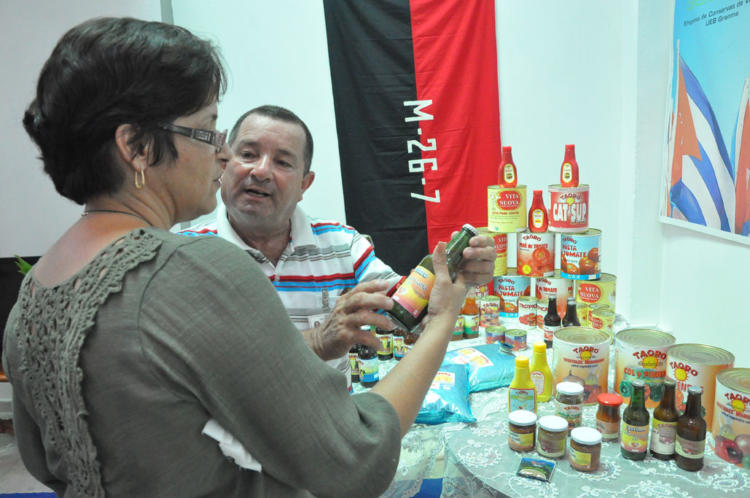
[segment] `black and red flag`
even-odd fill
[[[375,1],[325,0],[324,4],[347,223],[373,237],[378,256],[404,275],[440,240],[445,240],[465,222],[478,227],[487,225],[487,186],[496,183],[500,146],[499,112],[494,0],[379,0]]]

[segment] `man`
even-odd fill
[[[221,191],[223,205],[219,205],[216,222],[192,228],[182,233],[188,235],[215,234],[245,249],[261,266],[276,288],[292,320],[318,356],[344,371],[348,369],[347,352],[356,343],[379,347],[376,337],[360,328],[365,324],[387,329],[391,328],[390,320],[374,311],[382,301],[382,294],[397,284],[401,277],[376,257],[369,241],[354,229],[338,222],[310,220],[297,204],[314,181],[315,173],[310,170],[313,152],[313,139],[305,123],[290,110],[274,106],[261,106],[247,112],[239,118],[227,138],[233,156],[224,169]],[[469,282],[485,284],[493,274],[495,253],[494,245],[489,237],[475,237],[463,255],[468,260],[462,269]]]

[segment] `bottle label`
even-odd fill
[[[685,439],[678,435],[676,435],[675,452],[683,458],[694,459],[700,459],[704,457],[705,443],[705,438],[699,441],[694,441]]]
[[[621,426],[621,447],[627,451],[637,453],[643,453],[647,452],[649,427],[648,425],[638,426],[628,424],[623,422]]]
[[[393,350],[395,358],[403,358],[405,353],[405,349],[404,338],[401,336],[394,336],[393,341]]]
[[[514,410],[522,409],[535,412],[535,389],[527,389],[509,388],[509,412],[516,411]]]
[[[591,467],[591,461],[592,457],[591,453],[583,451],[576,450],[571,444],[569,447],[569,456],[571,461],[580,467],[587,468]]]
[[[463,332],[468,336],[474,336],[478,335],[479,331],[479,315],[462,315],[463,319]]]
[[[552,342],[554,337],[554,332],[555,332],[561,328],[560,326],[556,326],[544,324],[543,328],[544,332],[544,340],[550,342]]]
[[[610,422],[597,419],[596,422],[596,428],[602,435],[602,439],[608,441],[617,440],[619,436],[620,426],[620,422]]]
[[[358,357],[357,353],[351,353],[350,351],[349,355],[349,359],[351,368],[351,371],[352,375],[359,375],[359,364]]]
[[[532,371],[530,375],[533,382],[535,386],[537,395],[541,395],[544,391],[545,383],[545,378],[544,374],[540,371]]]
[[[380,334],[376,336],[381,341],[381,347],[378,351],[378,356],[390,356],[393,352],[393,347],[392,343],[393,337],[391,334]]]
[[[398,303],[414,317],[417,318],[427,305],[434,282],[435,278],[434,274],[422,266],[417,266],[410,274],[393,296],[393,300]]]
[[[534,433],[528,433],[522,434],[516,433],[511,430],[509,432],[509,438],[516,446],[526,448],[532,448],[534,443]]]
[[[568,184],[572,183],[573,178],[572,169],[572,165],[567,162],[563,164],[562,169],[562,180],[563,184]]]
[[[675,443],[677,422],[665,422],[653,417],[652,420],[651,445],[651,450],[656,453],[666,455],[671,455],[675,453]]]
[[[543,210],[539,209],[534,209],[532,212],[532,224],[534,228],[540,229],[544,227],[544,214]]]
[[[513,185],[515,182],[514,164],[510,163],[505,163],[503,175],[505,184],[509,185]]]
[[[566,420],[570,429],[580,426],[582,421],[583,404],[570,404],[562,403],[555,399],[556,414]]]
[[[371,359],[359,359],[360,382],[377,382],[379,379],[379,364],[377,358]]]

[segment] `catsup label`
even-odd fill
[[[588,185],[582,185],[578,187],[562,187],[559,185],[551,185],[549,188],[550,193],[549,226],[550,230],[564,232],[573,232],[585,230],[588,226],[588,215],[589,193]]]

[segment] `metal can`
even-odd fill
[[[573,295],[573,281],[562,276],[558,269],[553,276],[543,277],[537,278],[535,284],[535,294],[540,305],[543,301],[547,306],[549,297],[553,295],[557,297],[557,310],[561,320],[565,316],[567,309],[567,301],[568,297]],[[547,312],[545,307],[544,314]]]
[[[719,372],[716,377],[715,406],[712,433],[714,437],[714,452],[721,458],[731,463],[750,468],[750,368],[731,368]]]
[[[602,273],[599,280],[586,281],[582,280],[576,281],[576,299],[578,303],[584,303],[590,305],[605,305],[614,312],[616,312],[616,276],[608,273]]]
[[[502,326],[491,326],[486,328],[485,333],[485,340],[488,344],[492,343],[496,343],[503,344],[505,341],[505,332],[506,328]]]
[[[507,271],[507,251],[508,245],[506,233],[498,233],[492,232],[486,227],[482,227],[478,228],[480,235],[485,235],[493,239],[495,246],[496,257],[494,265],[494,269],[493,276],[499,276],[504,275]]]
[[[496,296],[489,296],[479,299],[477,302],[480,312],[480,327],[487,328],[493,326],[500,326],[500,320],[499,316],[500,308],[500,298]]]
[[[518,318],[518,298],[521,296],[526,296],[530,295],[530,288],[531,280],[529,276],[520,275],[516,272],[516,268],[508,268],[507,274],[499,277],[494,277],[496,291],[499,290],[500,300],[500,317]]]
[[[663,392],[663,381],[666,375],[667,353],[669,349],[675,342],[674,336],[661,330],[644,328],[632,328],[619,331],[615,337],[616,358],[615,363],[615,389],[628,403],[632,392],[632,381],[636,379],[644,380],[645,386],[645,408],[655,408],[660,402]]]
[[[589,322],[589,326],[590,326],[593,320],[593,313],[599,310],[600,309],[608,309],[606,304],[592,304],[588,306],[587,321]]]
[[[509,329],[505,331],[505,336],[504,343],[512,348],[513,351],[517,351],[522,350],[527,348],[527,334],[525,330],[519,329]]]
[[[589,315],[589,305],[581,302],[577,302],[577,306],[576,309],[579,321],[581,326],[590,327],[590,322],[588,317]]]
[[[734,355],[726,350],[713,346],[698,344],[678,344],[668,350],[666,376],[676,381],[676,404],[678,410],[684,411],[688,388],[692,386],[699,386],[703,388],[701,402],[707,427],[712,427],[715,396],[716,377],[719,372],[734,366]]]
[[[518,307],[519,321],[523,328],[530,329],[536,328],[537,324],[537,300],[535,297],[527,296],[522,296],[518,298]]]
[[[547,313],[548,309],[548,300],[544,299],[537,299],[537,329],[544,331],[544,317]]]
[[[517,268],[519,274],[537,277],[554,275],[555,239],[555,234],[551,232],[535,233],[525,231],[517,234]]]
[[[590,228],[585,233],[579,234],[563,234],[561,237],[561,259],[560,264],[561,272],[561,276],[576,280],[596,280],[600,278],[600,258],[601,230]]]
[[[525,229],[527,225],[526,196],[526,186],[522,185],[512,188],[506,188],[491,184],[488,188],[488,229],[492,232],[511,233],[521,231]]]
[[[608,375],[610,339],[608,334],[602,331],[584,327],[566,327],[554,332],[553,349],[553,369],[555,385],[561,382],[577,382],[584,387],[584,404],[589,405],[597,404],[597,395],[608,390]]]
[[[615,318],[614,312],[607,308],[598,308],[591,313],[592,318],[590,324],[591,329],[603,330],[612,336],[612,329]]]
[[[549,230],[556,232],[584,232],[588,227],[588,218],[589,186],[585,184],[580,185],[577,187],[563,187],[559,184],[549,185],[550,197],[549,222]]]

